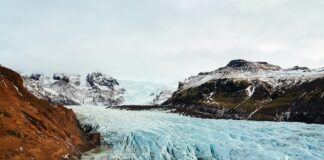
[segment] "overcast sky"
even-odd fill
[[[26,0],[0,0],[0,63],[21,72],[62,72],[83,73],[93,71],[99,71],[107,73],[119,79],[139,80],[168,82],[173,81],[178,81],[202,71],[210,71],[227,64],[229,60],[238,58],[256,61],[265,61],[285,67],[291,67],[295,65],[308,66],[312,68],[324,67],[324,0],[165,0]]]

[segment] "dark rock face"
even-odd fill
[[[241,67],[248,66],[252,65],[252,63],[245,60],[239,59],[235,60],[233,60],[228,63],[227,67]]]
[[[289,120],[295,121],[299,121],[311,123],[324,123],[324,78],[320,78],[308,83],[304,83],[298,86],[288,89],[287,94],[289,93],[293,93],[298,95],[299,96],[295,97],[294,101],[288,111],[289,117],[288,121]]]
[[[177,92],[166,102],[163,104],[176,108],[180,112],[187,114],[195,115],[212,118],[250,119],[255,120],[288,121],[294,121],[312,123],[324,123],[324,78],[306,83],[286,89],[277,90],[266,83],[255,81],[254,82],[244,81],[237,82],[227,79],[221,79],[209,82],[197,87]],[[249,98],[248,91],[249,87],[253,87],[254,92]]]
[[[205,78],[200,75],[194,77],[188,82],[184,83],[180,83],[178,91],[174,92],[171,98],[166,101],[163,105],[173,109],[177,112],[194,116],[212,118],[264,120],[277,121],[293,121],[311,123],[319,123],[324,124],[324,74],[322,71],[307,75],[303,75],[301,71],[290,71],[282,70],[278,71],[274,70],[260,70],[255,73],[255,69],[247,71],[241,72],[239,77],[235,74],[231,74],[232,70],[224,74],[215,74],[215,78],[205,81],[198,81]],[[250,66],[250,62],[241,60],[231,61],[227,67],[235,67]],[[212,76],[216,72],[211,72],[205,76]],[[217,73],[225,68],[220,68]],[[269,65],[266,63],[262,63],[262,65]],[[231,75],[226,77],[221,75]],[[274,68],[273,65],[269,68]],[[193,82],[196,84],[189,84]]]
[[[290,70],[301,70],[307,72],[305,71],[309,72],[312,71],[307,67],[294,66],[294,67],[287,69]]]
[[[29,77],[32,79],[38,81],[40,79],[41,75],[39,74],[33,74]]]
[[[93,133],[91,134],[90,135],[90,139],[91,143],[97,146],[99,146],[101,143],[101,134],[99,133]]]
[[[96,83],[97,84],[101,86],[105,86],[109,88],[113,88],[114,86],[119,85],[119,84],[116,79],[114,79],[110,77],[109,78],[105,76],[102,73],[96,72],[92,73],[87,75],[87,81],[90,85],[90,86],[94,87]]]
[[[98,146],[101,144],[101,135],[98,131],[97,133],[99,126],[85,125],[83,125],[81,126],[83,130],[87,133],[89,133],[90,138],[90,142],[95,145]]]
[[[65,82],[65,83],[69,83],[70,80],[69,79],[66,75],[62,74],[54,74],[53,77],[54,80]]]
[[[225,68],[232,68],[246,70],[252,70],[256,71],[261,70],[271,70],[276,71],[281,69],[281,67],[270,64],[266,62],[252,62],[240,59],[236,59],[238,60],[233,60],[229,62]]]

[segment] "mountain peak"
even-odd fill
[[[117,80],[110,76],[105,74],[103,74],[99,72],[92,72],[87,75],[87,80],[90,85],[93,86],[96,84],[100,85],[101,86],[106,86],[110,88],[114,88],[112,87],[117,86],[120,84],[117,81]]]
[[[253,71],[266,70],[274,70],[272,71],[280,70],[281,68],[281,67],[267,63],[268,62],[254,62],[241,59],[234,59],[236,60],[232,60],[223,68],[229,68],[241,70],[249,70]]]
[[[231,60],[226,66],[227,67],[239,67],[248,66],[250,62],[243,59],[233,59],[235,60]]]
[[[295,66],[286,70],[290,71],[289,70],[295,71],[293,70],[299,70],[306,71],[310,72],[311,70],[307,67]]]

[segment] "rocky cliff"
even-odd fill
[[[233,60],[226,66],[210,72],[199,73],[197,76],[193,76],[180,83],[177,91],[173,93],[172,97],[163,104],[176,110],[174,111],[191,115],[203,117],[216,118],[243,119],[279,121],[294,121],[312,123],[324,123],[324,68],[310,70],[306,67],[294,67],[289,69],[285,69],[265,62],[253,62],[242,60]]]
[[[89,138],[79,127],[75,115],[72,110],[67,109],[59,105],[50,105],[47,101],[38,99],[27,91],[23,84],[23,80],[18,74],[11,70],[0,66],[0,159],[43,159],[52,160],[63,159],[78,159],[81,153],[91,148],[93,144],[89,143]]]
[[[67,74],[63,73],[57,74],[24,74],[23,76],[26,88],[33,94],[37,97],[41,99],[45,99],[54,104],[69,105],[79,105],[83,104],[94,105],[103,105],[108,106],[121,104],[124,101],[123,94],[125,90],[119,87],[119,84],[116,79],[108,75],[103,74],[99,72],[88,73],[85,77],[77,74]]]

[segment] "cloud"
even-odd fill
[[[28,1],[18,0],[0,1],[0,63],[21,71],[32,72],[75,72],[82,73],[96,70],[108,73],[118,78],[160,81],[176,81],[201,71],[213,70],[226,64],[230,59],[241,58],[252,60],[262,60],[286,67],[301,65],[312,67],[322,67],[324,60],[323,54],[324,24],[321,20],[324,15],[324,2],[320,0],[307,1],[299,0],[269,0],[265,1],[253,0],[201,0],[141,0],[137,1],[129,0],[113,1],[95,0],[90,2],[86,0],[72,1],[59,0],[55,1],[46,1],[34,0]]]

